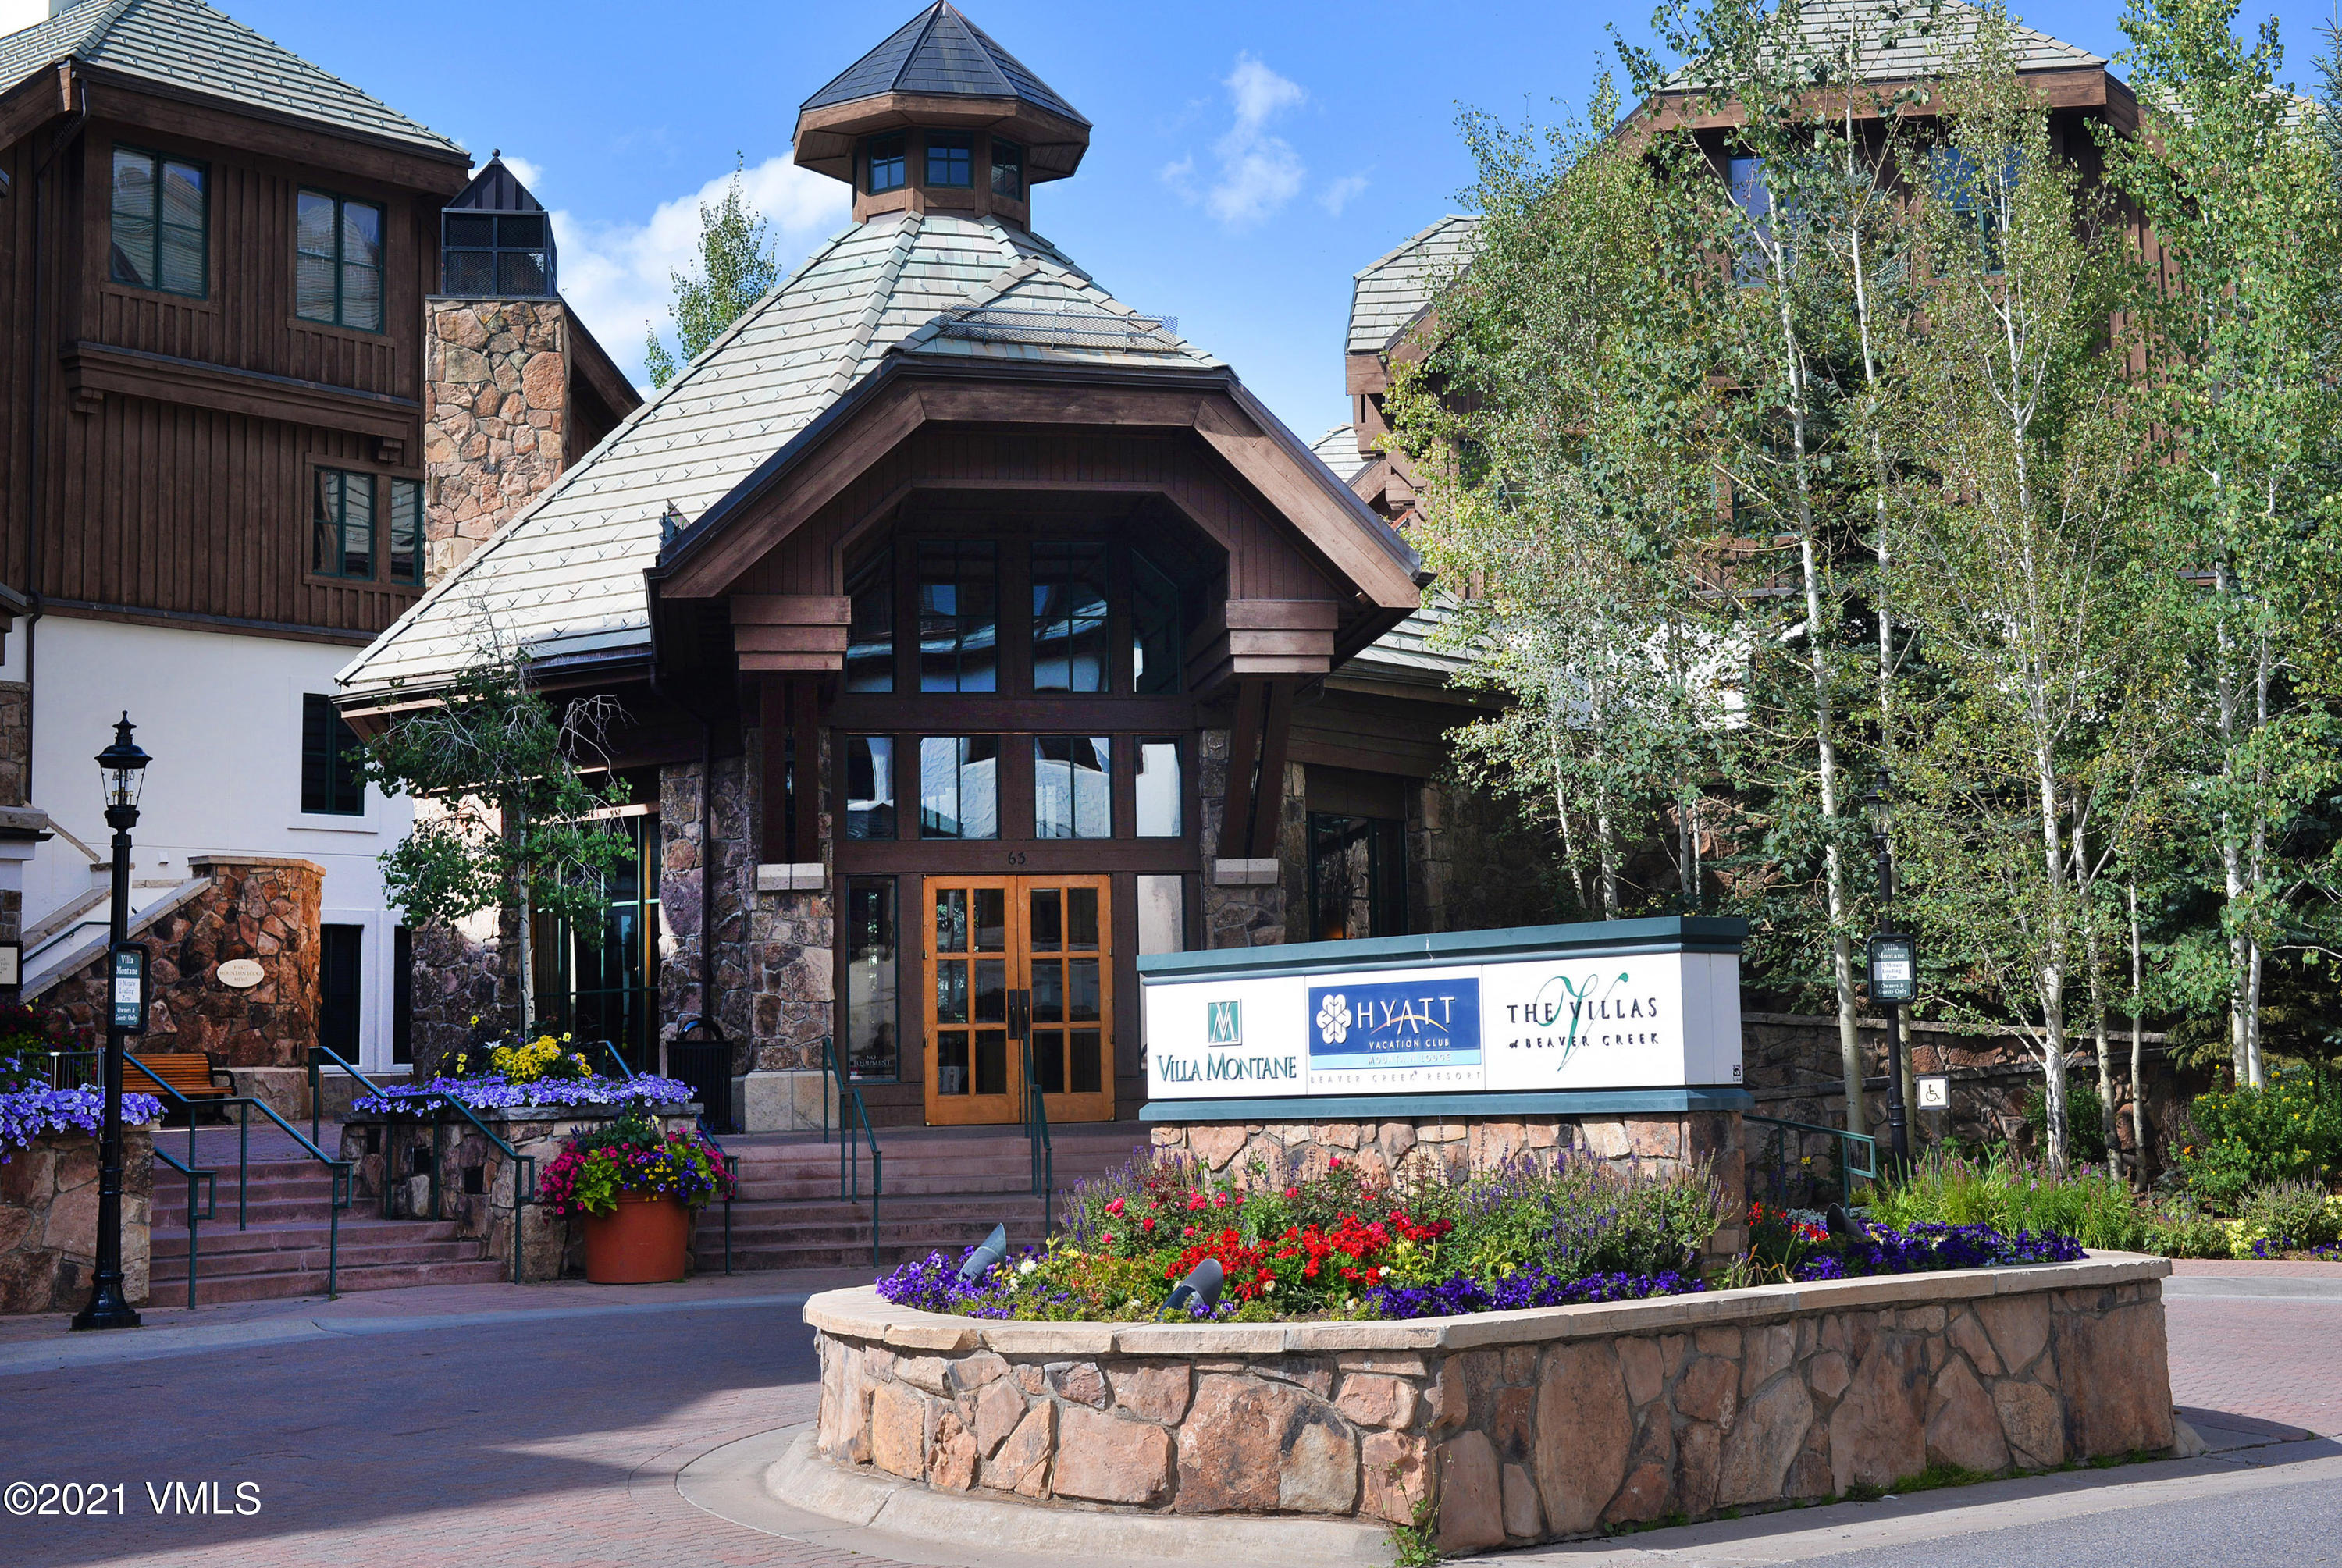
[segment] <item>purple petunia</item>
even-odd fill
[[[1705,1282],[1669,1270],[1654,1274],[1604,1273],[1572,1277],[1531,1266],[1486,1285],[1460,1272],[1443,1282],[1423,1286],[1382,1285],[1370,1290],[1364,1301],[1370,1316],[1387,1319],[1459,1315],[1691,1293],[1705,1290]]]
[[[2086,1253],[2077,1239],[2054,1233],[2020,1231],[2010,1236],[1986,1223],[1954,1225],[1920,1222],[1902,1230],[1875,1223],[1864,1224],[1865,1240],[1837,1243],[1832,1251],[1806,1259],[1795,1271],[1799,1281],[1817,1281],[1870,1275],[2080,1261]]]
[[[541,1079],[517,1084],[509,1083],[501,1074],[461,1078],[437,1077],[425,1084],[395,1087],[354,1100],[353,1110],[366,1114],[428,1114],[452,1100],[475,1110],[520,1110],[570,1104],[616,1105],[638,1101],[664,1104],[685,1104],[693,1101],[695,1091],[678,1080],[646,1074],[623,1080],[598,1074],[580,1079]]]
[[[27,1147],[35,1138],[52,1132],[79,1131],[96,1135],[102,1131],[105,1104],[104,1092],[97,1088],[56,1089],[39,1087],[0,1093],[0,1163],[7,1163],[15,1149]],[[126,1127],[159,1120],[165,1112],[158,1097],[140,1093],[125,1093],[121,1097],[123,1123]]]

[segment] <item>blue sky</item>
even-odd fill
[[[1178,315],[1184,335],[1223,357],[1306,438],[1347,418],[1339,364],[1352,274],[1454,205],[1471,172],[1454,123],[1461,105],[1551,120],[1556,100],[1577,105],[1611,56],[1606,25],[1643,39],[1649,11],[1639,0],[1611,8],[1482,0],[1467,5],[1186,1],[1178,5],[968,0],[966,14],[1094,122],[1093,147],[1077,176],[1036,190],[1035,225],[1133,307]],[[405,0],[393,6],[296,0],[211,0],[216,5],[485,156],[492,146],[524,160],[533,189],[558,215],[565,290],[605,344],[638,378],[645,322],[664,306],[666,275],[696,235],[695,200],[743,156],[791,265],[845,221],[846,187],[787,165],[796,105],[917,10],[916,0],[857,5],[666,0],[653,5],[588,0]],[[2022,9],[2028,25],[2104,55],[2120,48],[2119,4],[2061,0]],[[2289,75],[2307,86],[2326,0],[2282,0]]]

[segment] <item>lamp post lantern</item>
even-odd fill
[[[1887,1098],[1891,1163],[1898,1173],[1909,1168],[1907,1114],[1902,1084],[1905,1047],[1904,1005],[1916,997],[1917,944],[1909,935],[1897,932],[1892,917],[1893,875],[1890,844],[1893,797],[1889,780],[1883,767],[1864,802],[1869,818],[1878,884],[1879,914],[1868,955],[1869,984],[1874,1004],[1884,1004],[1887,1016]]]
[[[128,944],[131,829],[138,820],[138,799],[149,758],[132,738],[134,727],[125,712],[116,726],[114,743],[96,756],[103,780],[105,822],[113,831],[108,986],[95,1263],[89,1303],[71,1322],[75,1330],[136,1327],[141,1319],[125,1298],[121,1247],[123,1166],[122,1104],[125,1034],[144,1031],[146,997],[145,952]]]

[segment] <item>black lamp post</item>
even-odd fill
[[[1904,1004],[1914,998],[1916,984],[1916,943],[1896,931],[1890,910],[1894,885],[1889,838],[1894,797],[1884,768],[1864,800],[1870,824],[1878,884],[1879,917],[1867,957],[1873,1004],[1884,1004],[1887,1013],[1888,1036],[1887,1097],[1891,1164],[1898,1173],[1907,1169],[1909,1158],[1907,1111],[1902,1086],[1902,1065],[1905,1051]]]
[[[106,824],[113,829],[107,1020],[95,1264],[89,1303],[71,1323],[75,1330],[139,1327],[140,1318],[125,1298],[121,1253],[123,1154],[122,1104],[125,1034],[143,1028],[145,989],[144,954],[128,946],[131,828],[138,820],[137,802],[149,758],[132,738],[133,726],[125,712],[117,725],[114,744],[96,756],[104,784]]]

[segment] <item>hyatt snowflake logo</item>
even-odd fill
[[[1207,1045],[1215,1047],[1242,1045],[1241,1001],[1207,1002]]]
[[[1336,994],[1326,997],[1316,1016],[1316,1025],[1324,1040],[1330,1044],[1340,1044],[1345,1040],[1353,1016],[1343,995]]]

